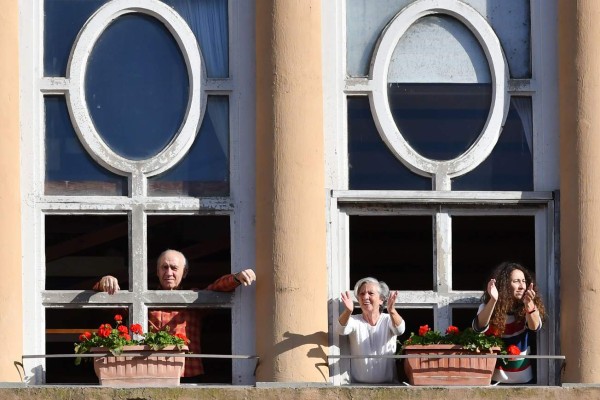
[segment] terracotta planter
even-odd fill
[[[94,359],[94,369],[102,386],[147,386],[151,387],[168,386],[177,386],[180,382],[180,377],[183,371],[185,363],[185,357],[167,356],[128,356],[127,353],[138,353],[144,351],[152,351],[149,346],[125,346],[122,355],[116,356],[99,357]],[[170,353],[184,353],[189,348],[185,347],[181,351],[175,346],[168,346],[157,352]],[[104,353],[108,351],[106,348],[98,347],[90,349],[92,353]]]
[[[405,371],[411,385],[454,385],[467,386],[490,385],[492,376],[497,359],[493,358],[406,358],[405,363]],[[438,354],[442,355],[459,354],[483,354],[465,350],[461,346],[446,344],[437,344],[435,345],[409,345],[404,348],[404,354]],[[491,354],[499,352],[500,348],[493,348]]]

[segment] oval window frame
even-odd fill
[[[159,174],[169,169],[185,155],[192,145],[199,129],[206,110],[207,96],[205,90],[207,80],[205,66],[196,38],[184,19],[172,8],[157,0],[113,0],[100,7],[84,24],[75,41],[69,59],[66,76],[68,83],[66,93],[68,110],[77,135],[85,149],[93,159],[109,170],[120,175],[143,175],[147,177]],[[119,17],[131,13],[141,13],[153,17],[165,25],[177,43],[182,53],[187,70],[189,82],[188,105],[180,127],[169,144],[152,157],[140,160],[131,160],[116,153],[102,138],[93,123],[85,96],[85,79],[90,55],[97,40],[112,22]]]
[[[412,171],[420,175],[435,178],[435,190],[450,190],[450,178],[463,175],[474,169],[488,157],[497,143],[508,113],[510,97],[508,93],[508,66],[499,39],[487,21],[474,9],[462,2],[447,0],[418,0],[401,10],[390,22],[379,37],[372,59],[369,77],[371,89],[368,93],[371,109],[376,127],[382,139],[395,156]],[[437,14],[442,14],[451,16],[467,27],[477,40],[486,55],[492,81],[492,99],[486,123],[474,143],[462,154],[450,160],[434,160],[423,156],[410,146],[395,123],[390,107],[387,88],[388,82],[388,73],[393,52],[399,40],[413,24],[421,18]]]

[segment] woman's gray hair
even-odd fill
[[[368,283],[376,284],[379,288],[380,297],[383,302],[381,308],[384,308],[388,298],[389,294],[389,289],[388,285],[384,282],[372,277],[366,277],[361,279],[355,284],[354,289],[355,298],[359,299],[359,291],[362,286]]]

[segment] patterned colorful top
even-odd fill
[[[506,364],[501,360],[498,361],[492,379],[494,381],[504,383],[527,383],[533,379],[533,373],[531,364],[529,359],[516,358],[514,359],[506,359]],[[505,330],[501,337],[507,346],[514,345],[518,347],[521,355],[528,355],[531,351],[529,345],[529,337],[534,331],[530,330],[526,325],[526,320],[517,321],[514,315],[508,314],[506,320]],[[472,325],[473,329],[478,332],[486,332],[486,334],[493,334],[489,329],[488,325],[481,329],[477,329],[477,318],[474,318]],[[478,314],[482,311],[484,304],[481,304],[478,310]],[[542,322],[540,318],[540,323],[537,331],[541,330],[542,326]]]

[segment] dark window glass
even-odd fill
[[[432,190],[432,179],[415,174],[402,164],[392,153],[380,137],[371,114],[368,97],[348,97],[348,142],[349,164],[349,188],[355,190]]]
[[[46,140],[45,147],[46,161],[45,194],[50,195],[127,195],[127,179],[107,170],[94,161],[81,144],[72,126],[64,96],[47,96],[44,100],[45,108]]]
[[[164,25],[155,18],[142,14],[131,14],[121,16],[113,21],[99,38],[90,55],[86,77],[86,99],[94,124],[102,137],[113,151],[128,159],[145,159],[154,156],[170,142],[182,123],[185,116],[188,99],[188,76],[185,62],[176,41]]]
[[[489,275],[496,266],[502,262],[507,261],[518,262],[534,272],[535,266],[535,221],[533,216],[452,216],[452,278],[454,290],[481,290],[482,294]]]
[[[446,84],[438,83],[434,84],[416,83],[394,83],[388,85],[388,94],[392,113],[395,121],[402,135],[415,151],[427,158],[435,160],[448,160],[456,158],[468,150],[482,132],[490,110],[491,98],[491,84]]]
[[[473,307],[452,307],[452,322],[451,324],[457,327],[462,331],[466,329],[471,327],[473,319],[476,317],[477,313],[478,305]]]
[[[228,13],[227,0],[169,0],[164,2],[173,7],[186,22],[196,36],[199,43],[206,66],[208,78],[222,78],[227,77],[229,68],[228,51]],[[78,33],[86,21],[99,8],[109,0],[44,0],[44,76],[65,76],[68,57]]]
[[[432,231],[432,218],[428,216],[350,216],[350,279],[352,286],[359,280],[367,276],[371,276],[386,282],[392,290],[432,290],[433,282],[432,254],[433,250]]]
[[[199,132],[188,154],[175,166],[163,174],[148,180],[148,194],[154,196],[229,196],[229,107],[228,96],[209,96],[206,112]]]
[[[203,308],[196,311],[200,314],[202,322],[201,337],[189,337],[190,340],[200,340],[200,344],[201,354],[217,354],[232,355],[231,328],[231,311],[228,309],[213,309]],[[225,359],[203,358],[202,362],[204,369],[204,375],[193,377],[181,377],[181,383],[232,383],[232,364],[231,359]],[[160,306],[155,308],[150,308],[149,312],[156,310],[161,310]],[[174,310],[171,308],[167,308],[163,310]]]
[[[402,342],[410,337],[411,331],[418,335],[419,327],[423,325],[429,325],[430,329],[434,329],[434,317],[432,309],[412,308],[401,308],[397,310],[406,323],[406,329],[404,334],[398,337],[399,342],[398,347],[399,349],[402,343]],[[397,367],[398,377],[400,382],[408,382],[408,379],[405,373],[404,366],[405,360],[401,359],[397,359]]]
[[[230,223],[229,216],[187,216],[165,215],[150,215],[148,219],[148,289],[155,289],[158,285],[156,274],[156,262],[159,255],[166,249],[172,249],[180,251],[186,256],[189,267],[189,272],[183,283],[184,289],[203,289],[223,275],[230,273],[231,267]]]
[[[128,312],[126,308],[109,308],[63,309],[46,308],[46,354],[74,354],[74,343],[79,342],[79,335],[86,331],[95,332],[101,324],[108,323],[115,327],[114,317],[117,313],[122,315],[124,324],[129,325]],[[79,366],[74,365],[74,358],[47,358],[46,363],[46,384],[98,384],[98,380],[95,374],[92,358],[84,358]]]
[[[534,189],[533,180],[533,136],[531,106],[531,98],[519,97],[512,97],[507,119],[497,144],[487,159],[473,170],[465,175],[452,179],[452,190],[509,190],[530,191]]]
[[[128,290],[128,264],[129,260],[128,251],[128,219],[126,215],[45,215],[45,222],[46,290],[76,290],[91,289],[101,276],[112,275],[118,279],[121,290]]]
[[[84,1],[74,0],[44,0],[44,75],[56,77],[61,76],[66,76],[66,69],[69,55],[75,39],[78,33],[86,21],[101,5],[105,4],[109,0],[88,0]]]

